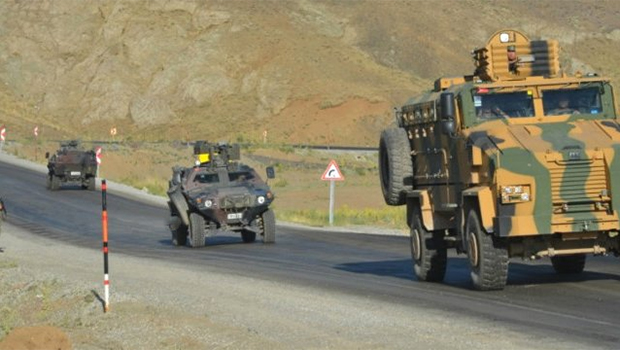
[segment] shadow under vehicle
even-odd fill
[[[448,248],[467,254],[474,288],[481,290],[503,289],[506,283],[510,258],[536,259],[549,257],[556,273],[582,273],[588,255],[620,254],[620,177],[612,175],[620,172],[620,131],[612,86],[609,80],[593,74],[568,75],[560,69],[558,42],[553,40],[532,41],[517,30],[501,30],[494,34],[484,47],[472,52],[476,68],[472,76],[437,79],[433,90],[410,99],[403,107],[394,110],[397,126],[383,131],[380,139],[379,162],[381,187],[387,205],[406,205],[414,272],[421,281],[444,281]]]
[[[47,188],[53,191],[59,190],[62,184],[69,183],[79,184],[82,188],[94,191],[96,187],[97,164],[95,150],[87,150],[82,147],[79,141],[75,140],[70,141],[60,142],[60,148],[51,157],[48,151],[45,156],[48,160],[47,169],[48,167]]]
[[[213,144],[202,140],[195,143],[194,153],[198,158],[195,167],[174,167],[168,190],[170,215],[169,227],[171,231],[173,245],[182,246],[188,243],[192,247],[203,247],[207,237],[215,235],[219,231],[232,231],[240,233],[244,243],[254,242],[257,234],[261,236],[264,243],[274,243],[276,230],[275,215],[269,205],[274,201],[274,195],[267,183],[263,181],[253,168],[239,162],[240,156],[239,144]],[[267,179],[275,178],[274,169],[267,166]]]

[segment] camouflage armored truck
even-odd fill
[[[608,80],[591,73],[569,76],[560,70],[557,41],[530,41],[521,31],[503,30],[494,34],[484,47],[472,52],[476,68],[472,76],[437,79],[433,90],[411,99],[395,111],[397,127],[386,129],[381,133],[379,154],[380,182],[387,205],[406,205],[413,265],[417,278],[422,281],[442,281],[445,275],[448,249],[467,254],[474,288],[481,290],[503,289],[507,281],[509,260],[512,256],[527,259],[550,258],[556,273],[579,273],[583,271],[587,255],[619,254],[620,177],[612,175],[620,173],[620,131],[612,88]]]
[[[60,148],[50,157],[49,151],[46,153],[48,173],[47,182],[47,188],[53,191],[60,189],[62,184],[67,183],[75,183],[80,185],[83,189],[96,190],[96,182],[97,166],[96,155],[94,150],[85,150],[77,140],[70,140],[72,141],[60,142]]]
[[[212,144],[205,141],[197,141],[194,147],[194,153],[198,158],[196,166],[188,168],[174,167],[168,190],[170,215],[169,227],[171,231],[173,244],[182,246],[188,244],[192,247],[204,247],[206,237],[215,235],[218,230],[239,232],[244,243],[254,242],[257,234],[261,235],[264,243],[275,243],[275,213],[268,207],[274,201],[274,196],[269,187],[252,168],[237,161],[240,157],[239,145],[219,144]],[[272,167],[267,167],[267,178],[274,178],[274,171]]]

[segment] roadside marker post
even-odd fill
[[[329,225],[333,227],[334,198],[335,196],[335,181],[344,181],[344,177],[337,164],[335,160],[331,160],[321,178],[321,180],[330,181],[330,190],[329,213]]]
[[[108,260],[108,226],[107,203],[107,199],[106,195],[107,191],[107,186],[106,181],[104,178],[101,185],[102,199],[102,226],[103,246],[104,268],[104,313],[109,311],[109,283]]]

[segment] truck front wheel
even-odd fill
[[[189,217],[190,225],[189,224],[190,238],[190,245],[195,248],[198,247],[205,247],[205,222],[204,218],[200,215],[196,213],[191,213]]]
[[[467,251],[471,272],[471,278],[475,289],[480,290],[500,290],[504,288],[507,282],[509,257],[506,247],[497,239],[483,230],[477,211],[472,208],[467,216],[466,227]]]
[[[261,229],[263,237],[263,243],[275,243],[276,226],[275,215],[273,210],[269,209],[263,213],[261,219]]]
[[[447,261],[447,249],[441,236],[441,232],[430,232],[425,229],[421,221],[421,214],[419,208],[416,208],[412,216],[411,231],[410,242],[414,271],[419,281],[438,282],[442,282],[445,276]]]

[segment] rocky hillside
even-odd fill
[[[520,29],[533,38],[558,38],[563,48],[563,63],[569,70],[596,71],[620,83],[620,21],[620,1],[490,1],[478,0],[448,1],[285,1],[205,1],[171,0],[99,1],[63,0],[0,1],[0,121],[9,128],[8,138],[31,137],[33,125],[38,125],[42,137],[52,138],[80,136],[84,139],[108,139],[110,127],[118,128],[117,139],[165,139],[264,140],[274,142],[355,145],[375,145],[380,129],[391,122],[391,107],[405,101],[408,96],[430,87],[438,76],[470,74],[473,67],[469,53],[472,48],[482,46],[494,31],[507,27]]]

